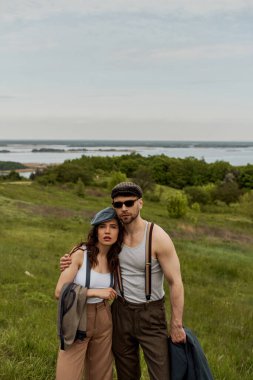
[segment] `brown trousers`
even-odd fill
[[[160,300],[141,304],[134,304],[124,301],[120,296],[112,303],[113,333],[113,341],[112,345],[117,372],[118,380],[140,380],[141,374],[139,352],[139,345],[141,346],[148,369],[151,380],[167,380],[170,378],[169,371],[169,356],[167,338],[167,326],[165,313],[164,300]]]
[[[110,306],[105,300],[103,302],[95,304],[87,304],[87,336],[84,341],[75,341],[72,346],[65,351],[59,349],[56,372],[56,380],[82,380],[84,371],[86,380],[112,380],[112,376],[113,360],[111,348],[112,340],[112,324]]]

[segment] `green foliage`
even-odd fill
[[[137,170],[135,170],[132,178],[133,182],[137,183],[141,188],[142,188],[143,192],[150,191],[154,190],[155,184],[151,169],[148,167],[140,165]]]
[[[35,174],[35,180],[39,183],[45,185],[47,184],[66,183],[68,182],[77,183],[79,177],[85,185],[91,182],[93,178],[92,168],[87,165],[81,165],[74,161],[66,161],[62,164],[57,166],[53,166],[48,168],[42,173],[38,175]]]
[[[25,165],[17,162],[9,161],[0,161],[0,170],[4,171],[13,170],[21,169],[25,169],[26,167]]]
[[[134,173],[140,165],[145,165],[146,158],[142,157],[140,154],[132,153],[132,154],[119,157],[116,158],[118,162],[118,167],[121,172],[125,173],[128,178],[134,177],[133,176]]]
[[[240,168],[240,172],[238,180],[238,182],[241,188],[246,188],[253,189],[253,165],[248,164],[247,166]]]
[[[218,181],[222,181],[225,177],[227,173],[231,171],[232,166],[227,162],[221,161],[216,161],[216,162],[208,164],[206,168],[208,172],[208,182],[217,183]]]
[[[152,156],[144,157],[139,154],[134,153],[115,157],[91,157],[83,156],[79,159],[67,161],[60,165],[48,168],[42,173],[34,173],[35,180],[42,184],[51,184],[71,182],[76,183],[80,177],[85,185],[93,180],[94,175],[103,176],[111,176],[115,172],[121,172],[128,178],[133,178],[142,182],[144,186],[150,186],[152,182],[157,184],[169,186],[177,189],[181,189],[191,186],[197,187],[206,185],[210,183],[216,184],[222,182],[227,175],[233,175],[234,182],[238,182],[241,188],[246,187],[251,189],[253,180],[252,173],[252,164],[245,167],[232,167],[228,162],[219,161],[209,164],[203,160],[199,160],[193,157],[188,157],[184,159],[178,158],[173,158],[163,155]]]
[[[237,182],[231,181],[225,181],[221,183],[214,189],[213,194],[213,200],[223,202],[227,204],[234,203],[238,201],[240,197],[241,193],[241,191]]]
[[[193,202],[195,203],[191,204],[191,209],[196,212],[199,213],[201,210],[200,206],[198,202]]]
[[[22,178],[19,173],[13,170],[12,170],[7,174],[5,175],[0,177],[2,180],[7,181],[18,181],[22,180]]]
[[[81,178],[78,178],[78,180],[76,186],[76,194],[80,197],[84,197],[85,193],[85,187],[83,182],[82,182]]]
[[[196,202],[200,204],[207,204],[211,202],[211,192],[207,190],[204,186],[194,186],[190,187],[188,186],[184,188],[184,191],[187,196],[189,204],[191,205]]]
[[[186,215],[188,207],[187,197],[183,194],[181,193],[177,193],[175,194],[170,196],[167,201],[167,209],[170,217],[171,216],[173,218],[179,218],[185,215]]]
[[[75,186],[45,186],[24,181],[15,184],[0,182],[0,258],[1,262],[0,271],[0,376],[1,380],[54,380],[56,359],[59,342],[56,334],[57,305],[53,295],[56,282],[59,275],[59,258],[85,237],[90,227],[89,222],[95,210],[108,206],[108,194],[95,194],[94,187],[85,186],[86,198],[76,197]],[[190,222],[188,214],[195,214],[194,210],[190,209],[184,219],[170,219],[164,202],[153,202],[144,198],[145,203],[142,212],[145,219],[154,221],[171,235],[179,255],[185,290],[185,309],[184,324],[193,330],[200,340],[216,380],[249,380],[253,378],[251,337],[253,336],[253,305],[252,301],[253,287],[252,279],[253,265],[252,249],[253,245],[253,224],[250,215],[252,208],[252,192],[248,192],[240,198],[240,207],[205,205],[206,213],[198,213],[198,221]],[[169,194],[181,193],[170,188],[162,187],[162,198],[166,199]],[[167,315],[170,319],[169,296],[168,287],[165,286]],[[148,380],[149,376],[142,357],[142,380]]]
[[[239,204],[240,210],[242,212],[246,215],[253,219],[253,190],[247,192],[241,196]]]
[[[127,178],[125,174],[119,171],[117,171],[112,173],[111,178],[108,184],[108,186],[109,190],[110,190],[119,183],[122,182],[128,181],[127,180]]]

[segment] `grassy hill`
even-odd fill
[[[59,275],[59,257],[83,238],[89,229],[89,220],[95,212],[109,204],[109,193],[106,189],[86,187],[84,198],[78,196],[73,187],[44,187],[26,182],[19,183],[0,183],[0,258],[1,262],[0,271],[1,284],[0,303],[0,379],[5,380],[53,380],[58,343],[56,332],[56,302],[53,295],[56,282]],[[253,221],[237,207],[218,207],[214,206],[204,213],[190,213],[183,219],[169,219],[164,202],[145,201],[143,216],[161,225],[172,237],[180,258],[185,289],[185,311],[184,324],[196,333],[206,354],[216,380],[251,380],[253,376],[252,358],[253,314],[253,253]],[[145,365],[142,379],[148,379]]]

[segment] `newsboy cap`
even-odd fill
[[[137,198],[141,198],[143,193],[141,187],[138,185],[132,182],[122,182],[118,184],[112,189],[111,194],[112,199],[113,199],[118,196],[124,196],[133,195],[139,197]]]
[[[91,221],[91,225],[98,225],[102,223],[110,220],[115,218],[116,217],[116,213],[113,207],[108,207],[100,211],[95,215]]]

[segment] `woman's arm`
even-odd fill
[[[87,297],[98,297],[102,299],[113,300],[117,297],[117,295],[116,291],[112,288],[103,288],[101,289],[88,289],[87,292]]]
[[[58,280],[55,291],[55,297],[58,299],[60,295],[63,285],[68,282],[72,282],[73,281],[75,277],[77,272],[81,266],[83,262],[83,250],[79,250],[75,252],[74,252],[71,257],[72,258],[70,266],[62,272]]]

